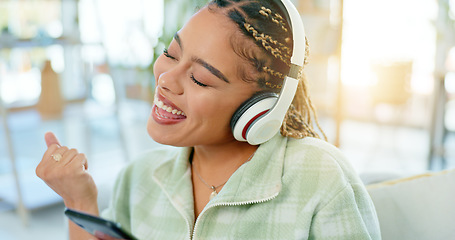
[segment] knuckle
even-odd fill
[[[36,175],[41,178],[42,174],[42,171],[40,167],[38,166],[35,170]]]
[[[38,177],[42,179],[43,179],[47,176],[47,172],[45,168],[43,166],[39,165],[36,169],[35,172]]]
[[[70,153],[74,154],[78,154],[78,150],[74,148],[72,148],[68,150]]]
[[[80,153],[79,152],[78,157],[82,159],[86,159],[86,155],[84,153]]]
[[[47,168],[43,166],[38,166],[35,171],[37,176],[46,182],[52,181],[58,178],[61,173],[60,171],[55,169],[49,168]]]
[[[44,154],[44,156],[49,155],[53,153],[58,149],[57,147],[52,145],[52,146],[49,147]]]
[[[49,149],[53,149],[54,150],[59,148],[59,145],[54,143],[55,144],[51,144],[49,147]]]
[[[40,173],[39,177],[45,181],[47,181],[51,179],[52,179],[52,175],[47,171],[44,170],[40,171]]]

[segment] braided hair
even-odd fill
[[[279,93],[282,87],[285,75],[289,72],[290,66],[290,60],[293,48],[291,26],[287,21],[285,16],[286,12],[282,12],[277,2],[272,0],[214,0],[209,3],[208,7],[210,11],[221,12],[234,22],[237,27],[237,34],[232,35],[230,41],[235,53],[248,62],[250,66],[240,66],[239,72],[242,79],[247,82],[256,82],[259,87],[264,91]],[[318,123],[315,109],[309,97],[308,90],[308,85],[303,69],[300,69],[299,78],[299,82],[296,94],[292,103],[286,114],[280,131],[283,136],[295,138],[303,138],[308,136],[320,138],[320,137],[313,127],[314,123],[322,134],[325,140],[326,138]],[[305,38],[306,50],[304,64],[307,65],[308,49],[308,43]]]

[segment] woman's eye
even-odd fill
[[[164,49],[163,51],[163,55],[168,58],[175,60],[176,60],[176,58],[169,54],[168,49]]]
[[[208,85],[202,83],[196,80],[193,74],[192,73],[190,77],[194,83],[202,87],[207,87]]]

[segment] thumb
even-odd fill
[[[53,144],[56,144],[60,146],[61,145],[57,138],[54,134],[55,133],[49,132],[45,133],[45,136],[44,136],[47,147],[48,147]]]

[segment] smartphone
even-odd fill
[[[114,238],[123,239],[138,240],[126,231],[121,228],[120,224],[95,216],[78,211],[70,209],[66,209],[64,213],[70,220],[94,236],[96,232],[101,232]]]

